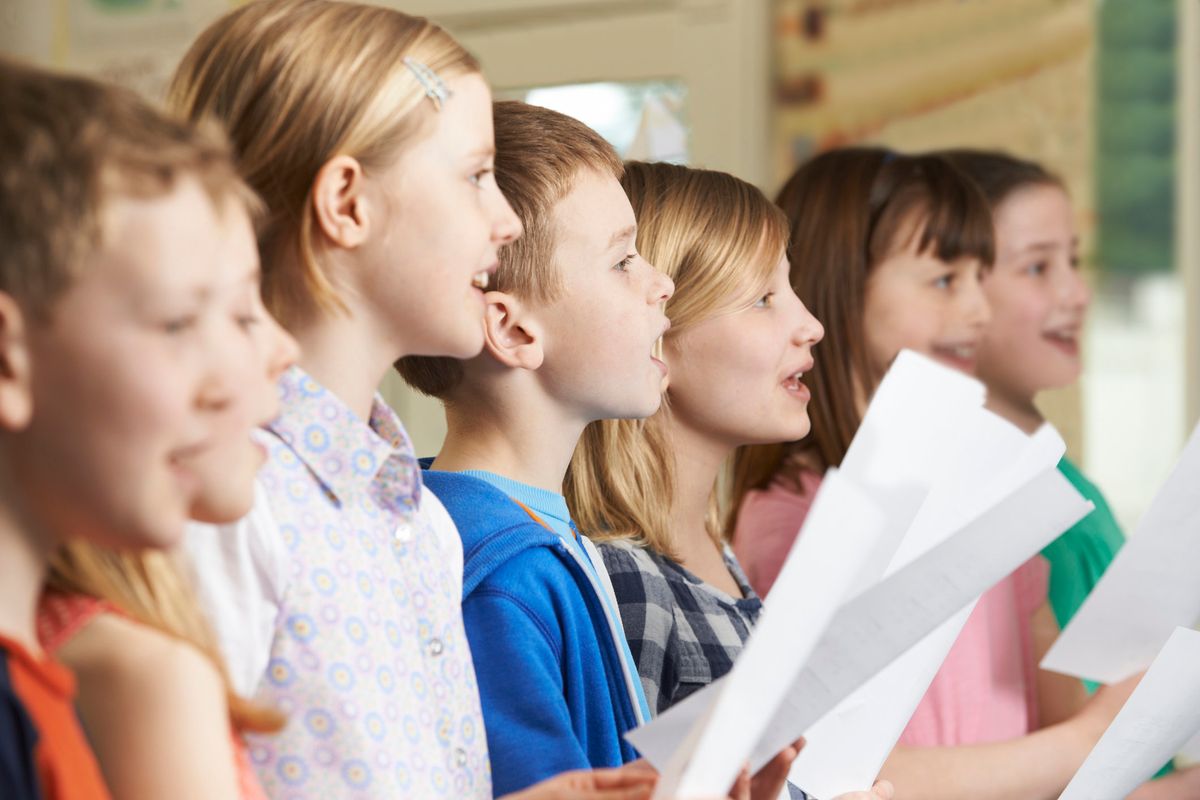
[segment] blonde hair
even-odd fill
[[[0,58],[0,221],[0,237],[5,255],[0,261],[0,288],[36,315],[47,317],[55,300],[72,284],[88,254],[101,245],[103,209],[116,196],[151,198],[167,195],[184,178],[196,179],[219,211],[232,199],[253,210],[256,202],[234,169],[228,144],[216,126],[192,126],[170,119],[130,91],[76,76],[63,75]]]
[[[168,92],[169,107],[193,120],[212,116],[225,126],[234,144],[241,173],[266,204],[268,213],[259,238],[263,264],[264,299],[270,311],[288,327],[311,313],[345,310],[345,306],[321,263],[310,190],[322,166],[335,155],[352,155],[367,172],[393,164],[401,146],[422,134],[435,113],[424,86],[405,59],[422,63],[444,80],[480,71],[478,62],[443,29],[425,19],[377,6],[321,0],[258,0],[225,15],[200,34],[177,69]]]
[[[787,244],[787,219],[757,188],[728,174],[661,163],[628,162],[622,180],[639,225],[637,243],[642,256],[672,278],[676,289],[665,310],[673,325],[665,338],[668,343],[696,324],[752,303],[765,289]],[[674,497],[674,454],[669,435],[670,388],[659,412],[646,420],[602,420],[588,425],[573,456],[564,489],[574,520],[587,535],[598,540],[628,539],[674,559],[676,546],[668,524]],[[714,541],[721,542],[724,526],[719,493],[714,485],[706,523]]]
[[[554,207],[572,189],[579,174],[588,170],[620,179],[625,168],[613,147],[592,129],[576,119],[548,109],[514,101],[502,101],[492,106],[496,147],[495,173],[497,184],[523,225],[523,236],[501,249],[499,266],[490,288],[544,304],[557,298],[562,290],[562,279],[555,262]],[[401,359],[395,367],[414,389],[446,401],[463,378],[463,362],[448,358],[412,356]]]
[[[190,583],[168,553],[160,551],[120,552],[75,539],[65,544],[52,553],[46,585],[47,591],[90,596],[110,602],[123,614],[137,622],[198,649],[218,672],[225,688],[231,726],[239,732],[273,732],[283,728],[284,718],[279,712],[253,703],[233,692],[228,672],[210,627],[199,607]]]

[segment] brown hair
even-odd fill
[[[573,188],[577,176],[586,169],[620,178],[623,173],[623,164],[613,147],[586,124],[556,111],[515,101],[495,102],[493,112],[496,149],[495,180],[523,226],[523,236],[500,249],[500,265],[489,288],[544,303],[554,300],[561,291],[561,277],[555,265],[554,207]],[[416,390],[445,401],[463,379],[462,361],[442,357],[408,356],[395,364],[402,377]]]
[[[639,223],[637,245],[643,256],[672,278],[677,288],[665,306],[672,325],[666,336],[667,343],[698,323],[754,302],[767,287],[788,242],[787,218],[756,187],[725,173],[659,163],[629,162],[622,181]],[[630,539],[674,559],[674,540],[668,524],[674,497],[674,452],[669,438],[670,392],[669,387],[661,409],[647,420],[601,420],[588,425],[573,455],[564,490],[575,522],[593,539]],[[708,532],[719,541],[723,525],[715,486],[708,508]]]
[[[147,198],[168,194],[182,178],[197,179],[218,208],[232,195],[253,209],[252,195],[235,174],[226,142],[214,126],[189,126],[167,118],[132,92],[80,77],[57,74],[0,58],[0,222],[0,238],[6,256],[0,264],[0,288],[38,316],[44,316],[80,269],[87,254],[101,244],[103,233],[101,222],[106,202],[119,195]]]
[[[915,239],[919,252],[927,252],[946,262],[973,257],[989,268],[994,259],[994,236],[991,214],[980,190],[946,159],[936,155],[907,156],[876,148],[847,148],[823,153],[799,168],[785,184],[776,201],[791,221],[789,252],[793,288],[826,329],[819,359],[804,379],[811,391],[812,434],[798,443],[745,446],[735,457],[733,485],[735,511],[747,491],[764,487],[778,477],[797,489],[800,466],[820,472],[840,464],[860,424],[859,398],[871,396],[881,377],[871,365],[865,349],[863,310],[868,279],[875,267]]]
[[[982,192],[993,210],[1000,206],[1009,195],[1024,188],[1038,186],[1051,186],[1066,190],[1062,180],[1036,162],[1019,158],[1003,152],[966,149],[943,150],[939,154],[972,179]]]
[[[0,238],[7,252],[0,270],[0,288],[38,313],[50,314],[55,298],[66,290],[88,252],[102,241],[102,210],[115,194],[154,198],[167,193],[185,176],[198,180],[216,204],[227,202],[231,196],[248,203],[253,197],[236,175],[225,140],[212,128],[197,129],[166,118],[132,93],[83,78],[59,75],[0,59],[0,217]],[[164,552],[122,553],[77,540],[52,554],[47,586],[52,590],[83,594],[108,601],[135,620],[199,649],[223,678],[232,724],[240,730],[273,731],[283,726],[279,714],[246,701],[232,692],[225,667],[190,586]]]
[[[216,118],[228,129],[237,153],[239,170],[267,204],[267,218],[258,239],[263,261],[264,299],[270,311],[288,327],[312,313],[346,308],[320,262],[318,238],[309,191],[321,167],[338,153],[355,157],[368,172],[394,163],[399,147],[422,133],[435,113],[415,72],[403,61],[408,57],[430,68],[443,80],[479,71],[479,64],[446,31],[425,19],[377,6],[321,0],[258,0],[226,14],[200,34],[177,69],[169,87],[168,105],[190,119]]]

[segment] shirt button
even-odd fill
[[[412,540],[413,536],[412,527],[406,523],[400,523],[395,530],[395,539],[400,542],[408,542]]]
[[[460,768],[466,767],[467,761],[467,752],[461,747],[455,749],[454,754],[455,764]]]
[[[440,656],[444,651],[444,645],[441,639],[437,638],[433,638],[427,642],[426,648],[429,655],[433,657]]]

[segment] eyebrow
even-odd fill
[[[1056,251],[1061,248],[1059,242],[1047,241],[1030,243],[1019,250],[1018,254],[1050,252]],[[1069,249],[1077,249],[1080,243],[1078,238],[1073,238],[1070,243]]]
[[[486,159],[494,157],[496,153],[496,149],[494,145],[485,145],[469,151],[466,157],[470,160]]]
[[[609,250],[617,245],[635,236],[637,231],[637,225],[633,224],[624,228],[613,234],[608,245]]]

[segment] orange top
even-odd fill
[[[108,613],[124,616],[119,608],[108,602],[84,595],[71,595],[53,592],[43,594],[38,613],[38,635],[41,642],[50,652],[55,652],[99,614]],[[241,737],[230,728],[238,779],[240,800],[266,800],[265,795],[254,773],[247,755],[245,744]]]
[[[75,681],[73,675],[63,666],[46,657],[39,658],[15,641],[0,635],[0,649],[6,657],[12,687],[32,721],[38,735],[33,755],[43,795],[48,800],[111,800],[93,753],[86,741],[74,710]]]

